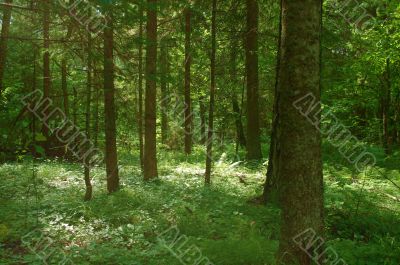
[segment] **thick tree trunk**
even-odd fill
[[[258,160],[262,158],[260,138],[259,104],[259,97],[258,58],[258,12],[259,12],[257,0],[247,0],[247,20],[246,45],[246,62],[247,84],[247,146],[246,144],[247,152],[247,159],[252,160]]]
[[[184,115],[185,115],[184,121],[185,131],[185,141],[184,139],[185,147],[185,153],[189,155],[192,151],[192,124],[191,89],[191,59],[192,61],[191,54],[191,12],[190,7],[187,7],[184,12],[185,16],[185,75],[185,87],[184,91],[185,97],[185,111]]]
[[[50,26],[50,16],[51,0],[43,0],[43,34],[44,44],[43,49],[44,47],[43,60],[43,94],[44,98],[50,98],[51,83],[50,66],[50,54],[49,50],[50,46],[49,34]],[[48,127],[43,124],[42,131],[43,135],[48,139],[49,137],[49,131]],[[45,112],[45,116],[49,115],[48,114],[49,108],[46,108]]]
[[[157,56],[157,0],[147,0],[147,36],[146,71],[146,84],[145,107],[145,133],[144,156],[144,179],[149,180],[158,177],[156,146],[156,96],[157,90],[156,86]]]
[[[213,129],[215,97],[216,79],[215,80],[216,52],[216,18],[217,0],[213,0],[212,5],[212,21],[211,38],[212,42],[211,59],[211,74],[210,72],[211,78],[210,91],[209,120],[208,133],[206,145],[207,147],[206,165],[205,178],[205,184],[207,185],[211,184],[211,177],[212,155]]]
[[[138,58],[139,56],[138,67],[139,76],[138,81],[139,82],[138,87],[138,128],[139,148],[140,158],[140,164],[142,172],[143,172],[144,164],[144,154],[143,131],[143,21],[144,13],[142,7],[140,7],[140,16],[139,35]]]
[[[108,22],[107,26],[104,30],[104,92],[105,130],[106,146],[105,151],[107,182],[107,188],[110,193],[117,191],[119,187],[118,161],[117,158],[116,135],[116,115],[115,104],[114,69],[113,46],[114,46],[113,33],[113,18],[111,13],[108,17]]]
[[[86,119],[85,126],[86,136],[89,141],[91,140],[91,129],[90,125],[91,115],[91,104],[92,82],[92,44],[91,33],[87,34],[88,41],[87,46],[87,78],[86,111]],[[92,186],[90,176],[90,164],[88,160],[83,161],[84,165],[84,178],[86,190],[84,198],[85,201],[88,201],[92,199]]]
[[[160,53],[161,82],[161,133],[162,143],[165,144],[167,143],[168,135],[168,103],[169,101],[167,88],[168,62],[168,54],[167,49],[165,41],[162,45],[161,43],[160,51],[161,49]]]
[[[279,96],[278,112],[280,116],[277,134],[277,153],[280,202],[282,210],[281,235],[278,257],[279,262],[290,264],[309,265],[313,263],[312,258],[317,256],[323,250],[319,240],[315,241],[311,238],[307,239],[308,233],[304,233],[301,240],[297,236],[306,231],[316,235],[314,239],[318,237],[323,237],[323,186],[321,148],[321,136],[319,131],[300,111],[310,113],[306,110],[299,110],[294,107],[294,102],[310,93],[315,97],[317,103],[320,99],[320,41],[322,6],[322,1],[308,0],[282,0],[282,34],[280,67],[278,84]],[[315,123],[318,127],[320,103],[309,107],[314,107],[310,115],[312,119],[316,115]]]
[[[2,93],[4,88],[3,85],[3,80],[6,61],[7,55],[7,46],[9,31],[11,18],[11,14],[12,8],[8,6],[4,6],[3,9],[2,26],[0,40],[0,97]],[[7,4],[12,4],[13,0],[5,0],[4,2]]]

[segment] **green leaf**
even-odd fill
[[[47,140],[47,138],[41,133],[37,133],[35,136],[35,140],[41,142],[43,142]]]
[[[34,148],[36,152],[44,156],[45,155],[45,151],[44,148],[38,145],[34,145]]]

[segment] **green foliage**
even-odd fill
[[[247,202],[260,193],[264,177],[262,165],[233,164],[232,160],[223,156],[215,166],[214,182],[212,187],[206,188],[203,184],[203,163],[197,163],[204,154],[202,148],[196,148],[193,157],[179,156],[174,152],[164,151],[160,153],[160,180],[148,183],[143,182],[138,168],[128,162],[137,160],[137,154],[122,153],[123,165],[120,170],[123,189],[112,195],[106,195],[104,179],[105,175],[103,168],[95,168],[92,173],[94,188],[94,199],[89,202],[82,202],[83,188],[82,166],[54,161],[40,161],[35,167],[36,176],[32,175],[32,162],[26,160],[19,164],[5,164],[0,167],[0,188],[9,192],[1,194],[0,228],[1,244],[0,259],[6,264],[25,261],[31,264],[40,264],[40,260],[20,241],[24,236],[36,228],[54,241],[52,248],[66,254],[76,264],[144,264],[149,265],[180,264],[179,260],[157,241],[157,235],[174,225],[188,238],[188,244],[198,246],[203,255],[216,264],[237,265],[245,264],[258,265],[274,264],[274,254],[278,247],[279,233],[279,210],[273,206],[266,207]],[[326,223],[327,227],[326,240],[348,264],[373,265],[377,264],[396,265],[400,254],[400,230],[398,225],[400,218],[400,207],[394,198],[399,195],[397,188],[383,178],[375,175],[354,174],[352,169],[345,164],[338,167],[337,157],[325,148]],[[398,155],[388,159],[379,159],[378,163],[381,169],[387,169],[400,160]],[[400,181],[399,170],[387,170],[388,176],[395,181]],[[239,177],[245,178],[246,184],[241,183]],[[35,237],[30,236],[28,242],[34,242]]]
[[[4,81],[5,88],[0,98],[0,162],[8,162],[0,166],[0,264],[44,264],[42,260],[23,241],[33,242],[42,236],[53,240],[50,250],[57,250],[52,262],[61,262],[63,252],[76,264],[105,264],[170,265],[182,263],[157,240],[157,235],[171,226],[175,226],[216,265],[259,265],[274,264],[274,254],[278,248],[280,211],[276,206],[263,206],[248,202],[262,193],[266,163],[244,162],[244,150],[233,145],[236,139],[235,115],[232,111],[232,96],[236,96],[241,108],[243,124],[246,124],[245,62],[243,36],[245,28],[245,2],[232,0],[219,1],[217,19],[217,85],[215,117],[215,131],[213,185],[205,189],[203,183],[205,146],[195,145],[191,156],[181,153],[184,132],[182,109],[175,108],[183,98],[184,24],[181,14],[188,1],[158,0],[158,19],[159,45],[166,45],[169,69],[165,77],[169,96],[173,96],[168,107],[169,129],[167,144],[158,146],[160,180],[143,183],[139,167],[137,127],[138,78],[137,67],[138,43],[146,45],[147,39],[138,37],[139,10],[148,8],[146,1],[120,1],[98,0],[86,1],[97,5],[99,14],[112,7],[114,12],[117,125],[118,152],[122,189],[111,196],[106,194],[104,167],[92,168],[94,199],[89,202],[82,202],[84,187],[82,166],[61,161],[32,159],[28,154],[35,153],[44,157],[46,138],[41,132],[41,123],[25,110],[20,98],[35,89],[42,89],[42,17],[40,13],[14,9]],[[329,109],[378,160],[377,167],[384,175],[373,172],[359,173],[328,141],[323,143],[325,187],[326,240],[349,265],[400,265],[400,192],[388,179],[400,184],[398,142],[391,156],[386,156],[379,146],[382,141],[382,100],[387,57],[391,63],[389,115],[390,130],[400,129],[398,120],[400,108],[400,30],[400,5],[395,1],[366,0],[359,5],[374,17],[375,25],[370,32],[361,31],[342,15],[347,13],[357,18],[355,2],[350,1],[351,10],[332,8],[334,2],[348,3],[349,1],[326,0],[324,4],[322,43],[322,107]],[[85,28],[73,24],[72,35],[67,39],[68,18],[61,5],[53,4],[51,12],[50,44],[53,106],[62,107],[60,60],[67,59],[67,88],[71,119],[78,128],[84,128],[87,62]],[[273,111],[279,16],[279,1],[261,0],[260,5],[259,46],[260,112],[264,158],[268,154],[269,136]],[[200,128],[200,100],[207,106],[208,101],[210,52],[210,1],[192,1],[192,98],[195,130]],[[92,55],[95,71],[93,78],[92,120],[93,135],[97,134],[100,150],[104,147],[104,132],[102,93],[102,34],[94,38]],[[161,137],[160,124],[161,113],[157,112],[158,141]],[[237,80],[233,80],[230,71],[231,66],[236,66]],[[232,65],[230,54],[236,48],[236,64]],[[26,1],[14,0],[15,4],[23,6]],[[195,142],[201,140],[197,131]],[[33,231],[40,231],[33,236],[28,234]],[[99,126],[95,132],[95,119]]]

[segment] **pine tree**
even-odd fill
[[[157,70],[157,0],[147,0],[147,24],[146,28],[147,32],[146,73],[145,110],[145,131],[144,154],[144,179],[149,180],[158,177],[157,162],[156,137],[156,96],[157,90],[156,86]]]
[[[278,148],[277,152],[278,166],[277,170],[279,182],[279,199],[282,211],[281,233],[278,260],[286,264],[293,264],[308,265],[312,263],[312,258],[298,245],[294,242],[293,238],[310,228],[319,236],[323,236],[323,186],[321,148],[321,136],[319,130],[293,106],[294,102],[309,93],[313,94],[318,102],[320,98],[320,41],[322,6],[321,1],[309,0],[282,0],[282,31],[280,69],[278,77],[279,102],[278,109],[280,117],[277,133]],[[313,113],[319,113],[320,103],[313,108]],[[317,252],[321,251],[323,247],[312,250]]]

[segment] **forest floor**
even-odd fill
[[[264,164],[234,163],[229,155],[223,155],[215,162],[212,187],[206,189],[203,184],[204,162],[204,153],[199,146],[189,158],[179,152],[159,151],[159,179],[149,183],[142,182],[137,155],[120,152],[122,189],[113,195],[106,195],[104,169],[98,168],[93,170],[94,199],[83,203],[84,185],[81,165],[47,160],[35,161],[35,176],[32,160],[24,159],[18,163],[7,163],[0,166],[0,264],[71,264],[130,264],[157,265],[194,264],[192,255],[184,255],[186,251],[202,257],[217,265],[259,265],[274,264],[274,254],[278,247],[279,233],[279,207],[258,205],[250,201],[262,193],[265,170]],[[379,160],[377,165],[386,175],[359,174],[336,153],[325,147],[324,166],[326,221],[327,234],[323,238],[348,265],[400,265],[400,191],[386,177],[400,185],[400,153],[383,160],[381,149],[372,150]],[[170,245],[171,235],[185,243],[182,248]]]

